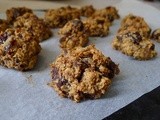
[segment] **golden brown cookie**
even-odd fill
[[[106,18],[111,22],[114,20],[119,18],[120,17],[118,13],[118,11],[115,7],[111,6],[109,6],[103,9],[97,10],[96,10],[92,16],[96,17],[97,16],[105,17]]]
[[[78,19],[73,19],[75,20],[72,20],[65,24],[65,26],[59,30],[59,33],[61,37],[60,42],[60,46],[63,50],[68,51],[66,50],[71,50],[76,47],[78,46],[82,46],[83,47],[87,45],[88,41],[88,37],[89,37],[88,33],[84,27],[84,25],[82,21]]]
[[[112,45],[114,49],[121,51],[122,53],[132,57],[139,60],[147,60],[152,58],[156,56],[157,54],[157,52],[155,50],[155,46],[151,41],[151,40],[143,36],[137,31],[123,31],[125,32],[120,32],[122,33],[117,34],[113,41]]]
[[[93,14],[96,10],[95,9],[92,5],[86,5],[88,6],[84,6],[80,8],[80,12],[81,16],[89,17],[93,15]]]
[[[124,30],[133,31],[134,30],[138,30],[142,36],[143,35],[145,37],[149,37],[151,32],[151,29],[144,19],[145,18],[139,17],[141,16],[137,16],[130,14],[128,15],[123,19],[121,23],[121,27],[118,32],[120,32]]]
[[[67,22],[73,19],[80,18],[80,11],[76,8],[72,8],[74,7],[66,6],[68,7],[63,7],[56,9],[52,9],[48,10],[45,14],[45,21],[50,27],[55,28],[60,28],[64,26]]]
[[[7,10],[6,11],[7,19],[10,24],[12,24],[17,17],[21,16],[26,13],[32,13],[34,12],[30,9],[25,7],[15,7],[11,8]]]
[[[5,31],[8,27],[9,29],[9,24],[7,20],[1,19],[0,20],[0,32],[3,31]]]
[[[28,32],[25,29],[19,28],[15,29],[8,29],[4,32],[0,34],[0,65],[5,66],[9,68],[13,68],[22,71],[28,70],[33,68],[35,65],[36,64],[38,55],[41,49],[41,48],[38,41],[37,43],[36,37],[35,39],[32,34]]]
[[[96,18],[91,17],[86,19],[83,21],[83,25],[84,24],[86,30],[89,32],[89,36],[95,36],[102,37],[108,35],[109,31],[109,26],[111,25],[110,21],[109,21],[103,17],[94,17]]]
[[[23,27],[24,28],[28,31],[32,33],[33,33],[34,37],[35,35],[39,41],[42,41],[48,39],[50,36],[51,38],[52,33],[50,28],[47,26],[43,20],[39,18],[35,15],[31,13],[25,13],[24,15],[17,17],[14,23],[14,27],[19,28]]]
[[[98,50],[92,45],[91,45],[84,48],[80,47],[78,47],[71,51],[67,53],[63,53],[57,57],[57,58],[51,65],[51,72],[52,80],[49,84],[49,86],[53,87],[56,92],[58,92],[59,95],[63,97],[69,98],[77,102],[79,102],[85,99],[95,99],[99,98],[104,94],[105,94],[109,87],[111,83],[111,78],[113,78],[115,74],[119,74],[119,70],[118,65],[117,65],[108,57],[106,57]]]

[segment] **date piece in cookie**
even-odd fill
[[[85,6],[81,7],[80,12],[81,16],[89,17],[93,15],[93,14],[96,10],[95,9],[92,5],[87,5],[89,6]]]
[[[108,57],[106,57],[98,50],[92,45],[83,48],[82,47],[78,47],[71,51],[67,53],[63,53],[57,57],[57,58],[51,65],[51,72],[52,80],[49,84],[49,86],[53,87],[56,92],[58,92],[59,95],[63,97],[69,98],[77,102],[79,102],[86,99],[95,99],[99,98],[104,94],[105,94],[109,87],[111,83],[111,78],[113,78],[115,74],[119,74],[119,70],[118,65],[117,65]]]
[[[110,22],[114,21],[114,20],[119,18],[120,17],[118,13],[118,11],[115,7],[111,6],[109,6],[103,9],[97,10],[96,10],[92,16],[95,16],[93,17],[98,16],[99,16],[107,18]]]
[[[10,29],[12,28],[8,29],[4,32],[0,34],[0,65],[5,66],[9,68],[13,68],[18,70],[23,71],[31,69],[34,67],[37,61],[37,57],[41,49],[41,48],[38,41],[34,38],[32,34],[28,32],[24,29]]]
[[[73,8],[69,6],[65,7],[63,7],[56,9],[52,9],[48,10],[45,14],[45,21],[50,27],[55,28],[60,28],[64,26],[68,21],[78,18],[79,20],[80,16],[80,12],[77,8]]]
[[[155,30],[154,30],[151,36],[151,38],[155,40],[160,43],[160,28]]]
[[[35,35],[39,41],[42,41],[48,39],[52,34],[51,30],[50,29],[43,20],[39,18],[35,15],[31,13],[27,13],[23,15],[18,17],[17,18],[14,23],[14,27],[18,28],[22,27],[26,29],[28,31],[32,33],[33,33],[34,37]]]
[[[148,38],[150,36],[151,30],[151,29],[147,23],[144,19],[145,18],[139,17],[141,16],[137,16],[130,14],[128,15],[123,19],[121,23],[121,27],[118,32],[126,30],[130,31],[137,30],[139,31],[142,36],[143,34],[143,36]]]
[[[89,30],[89,36],[93,36],[102,37],[108,35],[109,31],[110,21],[109,21],[103,17],[98,17],[92,18],[93,17],[89,18],[88,18],[83,21],[85,27],[88,32]]]
[[[26,13],[32,13],[34,12],[30,9],[25,7],[14,7],[12,8],[11,8],[7,10],[6,11],[7,18],[8,22],[12,24],[15,20],[17,17],[21,16]]]
[[[69,50],[73,49],[74,47],[81,46],[83,47],[87,45],[88,41],[88,32],[85,30],[84,25],[81,20],[77,19],[73,19],[75,20],[72,20],[65,24],[65,26],[59,30],[60,37],[61,36],[62,36],[60,40],[60,47],[64,50],[66,51]]]
[[[114,49],[121,51],[122,53],[132,57],[139,60],[147,60],[152,58],[156,56],[157,54],[157,52],[155,50],[155,46],[149,39],[144,37],[145,36],[141,36],[141,34],[137,31],[126,31],[120,34],[117,34],[113,41],[112,45]]]
[[[0,19],[0,33],[2,30],[2,32],[6,30],[8,27],[9,29],[9,25],[7,21],[3,19]]]

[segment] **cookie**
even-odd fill
[[[118,13],[118,11],[115,7],[111,6],[109,6],[103,9],[97,10],[94,12],[95,13],[91,15],[95,17],[96,16],[106,17],[105,18],[107,19],[111,22],[115,21],[114,20],[119,18],[120,17]]]
[[[19,28],[23,27],[24,28],[28,31],[32,33],[33,33],[34,37],[35,35],[39,41],[42,41],[47,39],[51,37],[52,33],[50,28],[47,26],[43,20],[39,18],[35,15],[31,13],[25,13],[24,15],[17,17],[14,23],[14,27]]]
[[[7,21],[11,24],[14,22],[17,17],[21,16],[26,13],[32,13],[34,12],[30,9],[25,7],[15,7],[11,8],[7,10],[6,11]]]
[[[117,34],[113,41],[112,45],[114,49],[121,51],[122,53],[132,57],[139,60],[147,60],[152,58],[156,56],[157,54],[157,52],[155,50],[155,46],[151,41],[151,40],[143,36],[138,32],[140,31],[123,31],[125,32],[121,32],[121,34]]]
[[[129,30],[130,31],[134,30],[138,30],[142,36],[143,35],[145,37],[149,37],[151,32],[151,29],[147,23],[144,19],[145,18],[139,17],[141,16],[137,16],[130,14],[128,15],[123,19],[121,23],[121,27],[118,32],[125,30]]]
[[[85,29],[84,27],[85,27],[82,21],[78,19],[73,19],[75,20],[68,21],[63,28],[61,28],[58,32],[59,35],[62,36],[70,34],[72,34],[82,31],[82,32],[86,30]]]
[[[109,27],[111,23],[106,19],[103,17],[97,17],[93,18],[92,17],[85,19],[83,22],[83,23],[87,31],[89,31],[89,36],[93,37],[92,36],[100,37],[107,36],[109,32]]]
[[[50,27],[55,28],[60,28],[64,26],[68,21],[78,18],[79,20],[80,16],[80,12],[77,8],[73,8],[69,6],[65,7],[63,7],[56,9],[52,9],[48,10],[45,14],[45,21]]]
[[[73,19],[75,20],[72,20],[66,23],[64,27],[59,30],[59,32],[58,32],[61,37],[60,40],[60,47],[64,50],[66,51],[69,50],[73,49],[74,47],[81,46],[83,47],[87,45],[88,41],[88,36],[89,38],[88,32],[85,30],[84,25],[82,21],[78,19]]]
[[[28,32],[24,29],[20,28],[15,29],[9,28],[11,29],[8,29],[4,32],[0,33],[0,65],[5,66],[8,68],[13,68],[22,71],[28,70],[33,68],[35,65],[36,64],[38,55],[41,49],[41,48],[38,41],[37,43],[36,37],[35,39],[32,34]]]
[[[89,41],[88,38],[88,34],[86,34],[83,32],[77,32],[76,34],[72,34],[66,35],[60,38],[60,46],[63,50],[67,52],[68,50],[72,50],[74,48],[79,46],[83,47],[86,46]]]
[[[106,57],[98,50],[92,45],[83,48],[82,47],[78,47],[71,51],[67,53],[63,53],[57,57],[57,58],[51,65],[51,71],[52,81],[48,84],[62,97],[64,97],[69,98],[77,102],[79,102],[86,99],[95,99],[99,98],[104,94],[105,94],[109,87],[111,83],[111,79],[117,74],[119,73],[119,69],[117,65],[108,57]]]
[[[88,6],[84,6],[80,8],[80,12],[81,16],[88,17],[92,16],[95,11],[96,11],[94,7],[91,5],[86,5]]]
[[[155,30],[154,30],[151,36],[151,38],[157,41],[158,42],[160,42],[160,28],[159,28]]]
[[[1,19],[0,20],[0,32],[3,31],[5,31],[8,27],[9,29],[9,25],[7,20]]]

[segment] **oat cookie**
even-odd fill
[[[155,45],[147,38],[143,36],[137,31],[126,31],[120,34],[117,34],[113,41],[112,45],[114,49],[121,51],[122,53],[127,55],[139,60],[147,60],[152,58],[156,56],[157,54],[157,52],[155,50]]]
[[[79,20],[80,16],[80,11],[76,8],[72,8],[74,7],[66,6],[68,7],[63,7],[56,9],[52,9],[48,10],[45,14],[45,21],[50,27],[55,28],[60,28],[64,26],[68,21],[78,18]]]
[[[145,37],[149,37],[151,32],[151,29],[144,19],[145,18],[139,17],[141,16],[137,16],[131,14],[127,15],[122,21],[121,24],[121,29],[120,27],[119,32],[125,30],[129,30],[130,31],[134,30],[138,30],[142,36],[143,35]]]
[[[97,10],[96,10],[92,16],[99,16],[107,18],[111,23],[112,21],[119,18],[120,17],[118,13],[118,11],[115,7],[111,6],[109,6],[103,9]]]
[[[0,19],[0,32],[3,31],[5,31],[8,27],[9,29],[9,25],[7,21],[3,19]]]
[[[23,27],[28,31],[32,33],[33,33],[34,37],[35,35],[39,41],[42,41],[48,39],[52,34],[51,29],[47,26],[43,20],[39,18],[35,15],[31,13],[25,13],[24,15],[17,17],[14,23],[14,27],[17,27],[15,28],[20,27],[18,28]]]
[[[111,83],[111,78],[113,78],[115,74],[119,74],[119,70],[118,65],[117,65],[108,57],[106,57],[98,50],[92,45],[83,48],[82,47],[78,47],[71,51],[67,53],[63,53],[57,57],[57,58],[51,65],[51,72],[52,80],[49,84],[49,86],[53,87],[58,94],[63,97],[69,98],[77,102],[79,102],[85,99],[95,99],[99,98],[104,94],[105,94],[109,87]]]
[[[155,30],[154,30],[151,36],[151,38],[157,41],[158,42],[160,42],[160,28],[159,28]]]
[[[28,13],[32,13],[34,12],[30,9],[25,7],[14,7],[12,8],[11,8],[7,10],[6,11],[7,19],[9,23],[13,23],[16,18],[23,15],[23,14]]]
[[[68,21],[63,28],[61,28],[58,32],[60,36],[69,35],[67,34],[72,34],[76,33],[80,31],[84,31],[85,30],[84,25],[82,21],[78,19],[73,19],[75,20]]]
[[[32,34],[28,32],[24,29],[20,29],[20,28],[15,29],[9,28],[11,29],[8,29],[4,32],[0,34],[0,65],[5,66],[9,68],[13,68],[18,70],[23,71],[31,69],[34,67],[37,61],[37,57],[41,49],[41,48],[38,41],[37,43],[36,37],[35,39]]]
[[[89,5],[81,7],[80,12],[81,16],[89,17],[93,15],[93,14],[96,10],[95,9],[92,5]]]
[[[102,37],[108,35],[109,31],[110,22],[106,19],[103,17],[98,17],[92,18],[93,17],[89,18],[88,18],[83,21],[85,27],[88,32],[89,30],[89,36],[95,36]]]
[[[66,51],[69,50],[73,49],[74,47],[81,46],[83,47],[87,45],[88,41],[88,36],[89,38],[88,32],[85,30],[84,25],[82,21],[78,19],[73,19],[75,20],[72,20],[65,24],[65,26],[59,30],[59,33],[61,37],[60,42],[60,47],[64,50]]]

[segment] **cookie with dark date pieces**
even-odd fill
[[[100,51],[96,49],[94,45],[89,45],[91,46],[83,47],[76,47],[75,49],[68,52],[67,53],[63,53],[57,57],[57,58],[51,65],[51,72],[52,80],[49,84],[49,86],[53,87],[56,92],[62,97],[70,98],[76,102],[79,102],[86,99],[95,99],[99,98],[106,93],[111,83],[111,79],[117,74],[120,72],[119,71],[118,65],[113,62],[110,58],[103,55]]]
[[[86,5],[88,6],[84,6],[80,8],[80,12],[81,16],[89,17],[93,15],[93,14],[96,10],[95,9],[92,5]]]
[[[89,38],[88,32],[86,30],[82,21],[78,19],[73,19],[75,20],[72,20],[65,24],[65,26],[59,30],[59,33],[61,37],[60,40],[60,47],[64,50],[66,51],[69,50],[73,49],[74,47],[81,46],[83,47],[87,45],[88,41],[88,36]]]
[[[151,40],[143,36],[138,32],[140,31],[129,31],[125,30],[127,31],[121,31],[121,33],[117,34],[113,41],[112,45],[114,49],[121,51],[122,53],[132,57],[139,60],[147,60],[152,58],[156,56],[157,54],[157,52],[155,50],[155,46],[151,41]]]
[[[155,30],[154,30],[151,36],[151,38],[155,40],[160,43],[160,28],[159,28]]]
[[[143,35],[143,36],[148,38],[149,36],[150,38],[151,29],[147,23],[144,19],[143,17],[138,16],[131,14],[128,15],[123,19],[121,23],[121,27],[118,32],[125,30],[129,30],[130,31],[134,30],[138,30],[141,35]]]
[[[120,15],[119,17],[118,11],[115,7],[111,6],[109,6],[103,9],[96,10],[96,11],[91,15],[95,17],[98,16],[105,17],[107,19],[111,22],[112,22],[116,19],[119,19]]]
[[[41,49],[41,48],[38,41],[37,43],[36,37],[35,39],[32,34],[28,32],[24,29],[20,28],[14,29],[10,28],[0,34],[0,65],[5,66],[9,68],[13,68],[22,71],[28,70],[33,68],[35,65],[36,64],[38,55]]]
[[[63,7],[56,9],[52,9],[48,10],[45,14],[45,21],[50,27],[55,28],[60,28],[62,27],[69,21],[77,18],[80,19],[80,11],[76,8],[70,7],[72,6],[66,6],[68,7]]]
[[[110,21],[109,21],[103,17],[96,17],[92,18],[94,17],[90,17],[86,19],[83,21],[83,25],[84,24],[86,30],[89,32],[89,36],[95,36],[100,37],[107,36],[109,32],[109,28],[111,24]]]
[[[0,20],[0,33],[2,30],[2,32],[6,30],[8,27],[9,29],[9,25],[7,20],[1,19]]]
[[[25,7],[12,7],[14,8],[7,9],[6,12],[7,19],[10,24],[12,24],[15,20],[17,17],[21,16],[26,13],[32,13],[34,12],[30,9]]]
[[[14,27],[19,28],[23,27],[24,28],[28,31],[32,33],[33,33],[34,37],[35,35],[39,41],[42,41],[47,39],[51,37],[52,33],[51,30],[46,24],[43,20],[43,19],[38,18],[37,16],[31,13],[25,13],[24,15],[17,17],[14,23]]]

